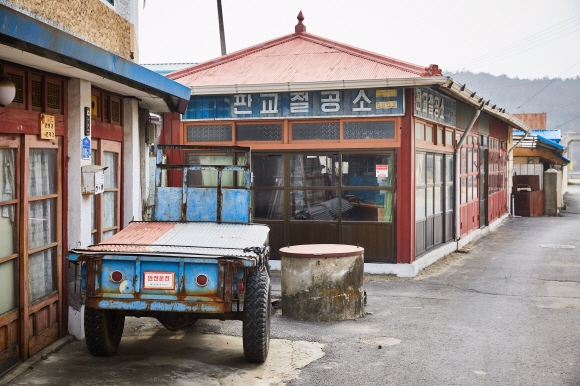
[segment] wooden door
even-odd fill
[[[19,311],[19,270],[21,260],[19,252],[20,202],[20,165],[17,161],[20,157],[20,136],[0,136],[0,374],[9,369],[19,361],[21,349],[20,343],[21,317]]]
[[[27,358],[59,338],[59,324],[62,320],[61,299],[62,267],[62,186],[61,137],[51,140],[41,140],[32,135],[23,137],[22,166],[22,208],[23,230],[20,242],[21,259],[20,264],[20,276],[21,328],[21,337],[22,357]]]

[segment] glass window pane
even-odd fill
[[[435,155],[435,184],[439,184],[443,183],[443,156],[439,155]]]
[[[96,209],[96,202],[95,197],[94,195],[90,195],[91,207],[91,230],[96,230],[97,226],[96,225],[96,215],[95,217]]]
[[[429,126],[427,126],[425,132],[425,141],[428,142],[433,142],[433,127]]]
[[[425,184],[425,164],[426,156],[427,155],[423,154],[418,153],[420,154],[416,154],[415,175],[415,182],[417,187]]]
[[[424,125],[420,123],[416,123],[415,126],[415,138],[418,140],[424,141],[425,139],[425,127]]]
[[[416,195],[415,199],[416,207],[416,219],[417,221],[425,218],[426,211],[425,194],[425,188],[419,188],[421,189],[416,189]]]
[[[117,203],[117,192],[104,192],[102,201],[103,205],[103,228],[108,228],[113,227],[117,225],[116,213]]]
[[[437,128],[437,145],[443,145],[443,130],[439,128]]]
[[[15,149],[0,149],[0,202],[11,200],[16,198],[16,193],[15,176],[16,172]]]
[[[452,186],[446,186],[446,205],[445,210],[448,211],[446,212],[453,211],[454,207],[453,200],[454,191],[454,187]]]
[[[438,214],[443,212],[443,200],[442,202],[443,196],[443,187],[441,186],[437,186],[439,187],[434,187],[434,214]]]
[[[331,221],[337,221],[339,210],[346,211],[352,207],[347,200],[343,199],[339,200],[337,191],[333,190],[295,190],[290,192],[290,205],[291,219],[296,220],[308,220]]]
[[[282,141],[283,129],[282,124],[251,124],[249,125],[236,125],[236,141]]]
[[[453,132],[451,131],[445,131],[445,145],[448,146],[453,146]]]
[[[39,248],[47,245],[56,242],[56,220],[57,216],[56,209],[56,198],[51,199],[41,200],[29,203],[28,234],[28,248],[31,250]]]
[[[30,255],[28,258],[28,268],[29,273],[28,278],[28,299],[30,303],[35,301],[46,295],[50,294],[56,290],[56,247]]]
[[[116,230],[112,230],[104,232],[103,233],[103,238],[102,236],[103,241],[104,241],[109,238],[113,236],[116,232]]]
[[[29,193],[30,197],[45,196],[45,195],[56,194],[57,185],[56,170],[57,149],[30,149],[29,157]]]
[[[467,181],[466,177],[462,177],[464,178],[461,178],[461,204],[465,204],[467,201]]]
[[[254,179],[253,186],[284,186],[284,155],[272,155],[252,154],[252,171],[254,175]]]
[[[467,180],[467,195],[468,193],[467,200],[468,202],[472,201],[473,197],[472,193],[473,189],[473,180],[472,176],[469,176]]]
[[[16,205],[6,205],[0,207],[0,258],[8,256],[16,253],[18,242],[17,237],[18,233],[16,229],[15,216]]]
[[[453,177],[454,173],[453,156],[451,155],[447,155],[445,156],[446,162],[446,182],[454,183],[453,182]]]
[[[433,188],[429,186],[426,190],[426,212],[427,216],[429,216],[433,215],[433,203],[434,199],[433,192]]]
[[[342,182],[343,186],[391,186],[393,177],[393,158],[391,154],[344,154],[342,157]]]
[[[427,181],[426,179],[427,184],[433,184],[434,180],[434,160],[433,155],[429,154],[428,153],[426,161],[427,163],[426,171]]]
[[[187,183],[189,187],[198,186],[217,186],[218,182],[218,170],[190,170],[188,172]],[[207,155],[203,156],[193,155],[189,155],[187,158],[187,163],[193,165],[212,165],[216,166],[223,165],[234,165],[232,155]],[[224,171],[222,174],[222,187],[234,187],[234,176],[237,175],[236,182],[237,186],[245,186],[245,174],[241,172]],[[242,165],[246,163],[244,155],[239,155],[235,158],[238,165]]]
[[[291,156],[290,160],[291,180],[291,186],[338,186],[338,175],[339,171],[338,164],[338,154],[322,155],[313,155],[297,154]]]
[[[468,148],[467,151],[467,173],[469,173],[473,172],[473,150],[472,148]]]
[[[292,124],[292,140],[340,140],[340,124],[337,122],[326,122],[324,123],[296,123]]]
[[[255,190],[251,192],[253,200],[252,205],[254,209],[254,219],[259,220],[282,220],[284,217],[284,190]]]
[[[385,222],[392,222],[393,212],[392,191],[386,190],[381,191],[373,190],[351,190],[343,192],[342,209],[342,221],[362,221]]]
[[[473,172],[479,172],[479,168],[478,167],[479,165],[478,150],[477,148],[473,148],[473,161],[472,159],[473,165]]]
[[[15,284],[16,286],[15,273],[16,259],[13,259],[0,264],[0,294],[2,294],[0,297],[0,315],[1,315],[17,307],[16,298],[16,293]]]
[[[359,121],[355,122],[343,122],[343,129],[344,131],[343,136],[344,139],[390,139],[394,138],[394,121],[388,121],[370,122],[368,121]]]
[[[104,172],[105,180],[104,184],[106,189],[112,189],[117,188],[117,170],[118,154],[113,152],[104,152],[103,155],[104,159],[103,162],[103,166],[106,166],[107,168]]]
[[[461,174],[463,174],[467,173],[467,150],[466,148],[462,148],[461,151]]]

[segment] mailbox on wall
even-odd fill
[[[96,195],[104,192],[104,172],[108,167],[97,165],[86,165],[81,167],[82,175],[82,195]]]

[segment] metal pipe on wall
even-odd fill
[[[461,202],[460,191],[461,186],[460,185],[460,158],[461,146],[464,144],[467,137],[473,127],[479,116],[483,107],[483,103],[475,112],[469,124],[456,146],[455,151],[455,172],[454,176],[455,192],[455,239],[456,241],[460,239],[461,232],[460,227],[460,206]]]

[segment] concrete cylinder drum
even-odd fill
[[[364,315],[364,248],[348,245],[326,244],[314,244],[293,246],[280,249],[281,265],[282,315],[302,320],[315,321],[336,321],[360,318]]]

